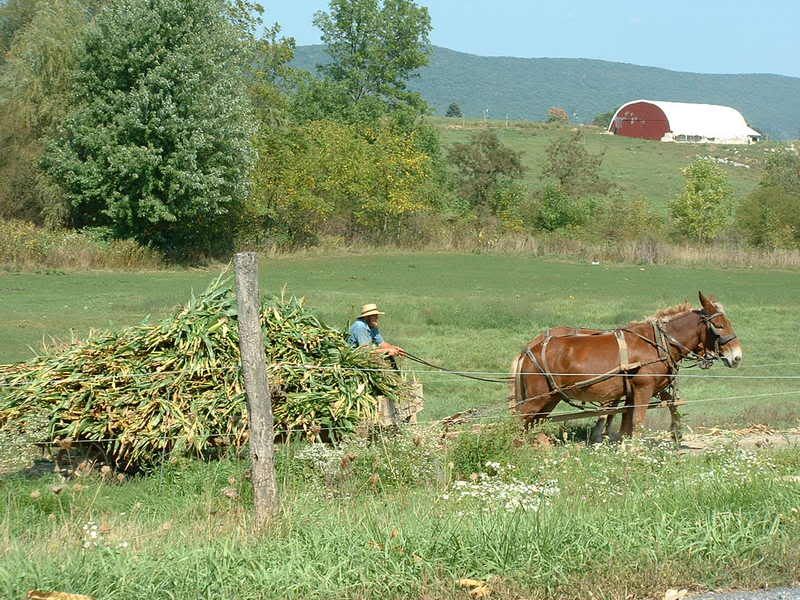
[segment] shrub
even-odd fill
[[[702,159],[696,161],[682,171],[686,180],[684,192],[676,199],[670,203],[670,212],[676,231],[681,235],[693,241],[707,243],[717,238],[730,224],[733,208],[732,202],[733,192],[726,175],[719,166],[709,160]]]
[[[282,246],[294,247],[314,244],[322,233],[342,234],[349,240],[364,238],[372,242],[383,243],[396,239],[407,220],[414,215],[428,211],[438,201],[440,185],[436,178],[434,161],[423,146],[429,143],[419,130],[403,131],[388,122],[373,124],[345,124],[327,120],[309,122],[299,127],[263,133],[258,139],[259,161],[253,174],[254,188],[247,212],[252,215],[249,235],[257,237],[265,232]]]
[[[603,159],[603,155],[593,155],[589,153],[583,142],[583,136],[579,130],[556,139],[548,145],[545,151],[546,157],[542,173],[543,178],[553,180],[570,196],[577,197],[592,195],[606,195],[612,188],[612,184],[600,175],[600,169]]]
[[[486,129],[473,134],[468,143],[454,143],[448,153],[449,162],[457,169],[458,194],[480,216],[489,215],[502,218],[513,210],[512,205],[520,200],[519,188],[514,186],[521,178],[525,170],[521,162],[521,154],[503,145],[494,131]]]
[[[551,107],[548,111],[547,122],[565,123],[569,122],[569,117],[567,112],[563,108],[557,107]]]
[[[563,188],[556,184],[549,183],[541,190],[533,193],[524,218],[529,225],[538,230],[549,231],[555,231],[571,227],[581,226],[585,224],[595,209],[595,201],[590,199],[574,198],[567,194]]]
[[[509,463],[511,458],[513,441],[519,432],[518,425],[512,422],[486,426],[478,432],[470,431],[463,431],[449,450],[449,459],[453,466],[453,473],[455,477],[467,478],[473,473],[478,473],[484,470],[487,462]]]
[[[589,233],[597,239],[612,242],[631,240],[656,239],[661,239],[664,226],[663,217],[653,210],[652,205],[644,198],[630,199],[618,193],[612,195],[608,200],[598,205],[589,225]]]
[[[459,105],[454,102],[449,105],[444,116],[452,118],[459,118],[463,116]]]
[[[800,203],[800,157],[793,153],[786,151],[770,156],[758,188],[745,198],[738,208],[736,215],[737,225],[752,245],[767,248],[793,248],[800,247],[800,212],[797,207]]]
[[[597,114],[592,121],[592,125],[606,129],[608,128],[614,115],[616,111],[613,110],[608,112]]]
[[[159,252],[130,239],[105,241],[88,232],[61,230],[50,230],[36,226],[27,222],[11,220],[7,221],[0,220],[0,266],[6,269],[60,268],[77,269],[97,268],[104,269],[140,269],[157,268],[163,265],[163,258]]]

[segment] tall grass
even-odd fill
[[[419,251],[424,252],[460,252],[547,257],[586,261],[596,260],[610,263],[691,266],[800,268],[800,250],[786,249],[757,249],[741,244],[721,242],[704,246],[687,243],[678,244],[649,238],[599,242],[563,235],[543,233],[536,235],[505,232],[501,234],[486,233],[469,228],[443,227],[414,238],[378,246],[363,242],[344,243],[339,237],[323,237],[318,246],[288,250],[275,245],[249,248],[270,256],[324,256],[354,254],[391,254],[395,252]]]
[[[523,436],[492,455],[510,476],[480,475],[501,493],[513,493],[512,480],[534,485],[551,480],[559,491],[535,510],[486,508],[485,499],[459,494],[449,463],[465,445],[476,447],[469,434],[452,443],[418,432],[415,438],[398,436],[352,442],[342,450],[348,461],[318,461],[297,447],[283,447],[279,454],[282,514],[261,535],[251,531],[251,501],[245,463],[235,460],[212,463],[187,462],[170,466],[149,478],[119,481],[111,474],[90,473],[65,481],[53,474],[29,478],[18,475],[0,479],[0,597],[23,597],[27,589],[56,589],[116,600],[146,598],[464,598],[459,579],[466,577],[486,582],[496,598],[585,598],[661,597],[667,588],[755,587],[790,583],[800,568],[798,484],[790,478],[800,469],[798,448],[746,452],[726,444],[703,456],[685,456],[655,440],[593,448],[570,442],[547,448],[533,448]],[[440,464],[441,470],[416,467],[421,452]]]
[[[162,256],[156,251],[141,245],[132,240],[121,240],[101,241],[78,231],[45,229],[27,222],[14,220],[8,221],[0,220],[0,269],[11,270],[29,270],[45,268],[72,269],[110,269],[117,270],[152,269],[161,267],[164,263]]]

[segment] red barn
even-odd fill
[[[745,144],[757,141],[761,137],[760,133],[750,128],[739,111],[728,106],[644,100],[638,100],[625,104],[616,111],[609,126],[609,132],[622,136],[664,141],[725,143],[730,144]]]

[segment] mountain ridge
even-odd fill
[[[466,117],[482,117],[486,108],[490,119],[544,120],[551,106],[563,107],[575,122],[591,122],[595,115],[616,109],[626,102],[640,98],[682,102],[696,102],[732,106],[741,112],[750,125],[770,138],[785,139],[800,137],[800,78],[769,73],[727,74],[704,74],[595,59],[553,58],[487,57],[433,46],[429,65],[420,70],[419,77],[409,80],[409,88],[421,93],[435,114],[442,116],[451,102],[457,103]],[[293,66],[313,71],[316,64],[323,64],[329,60],[323,45],[297,46]]]

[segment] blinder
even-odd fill
[[[707,348],[710,345],[719,356],[721,347],[735,340],[738,336],[734,334],[726,335],[722,335],[718,328],[713,324],[712,320],[718,316],[720,316],[724,313],[718,312],[709,314],[702,310],[701,317],[706,324],[711,338],[711,344],[706,344]]]

